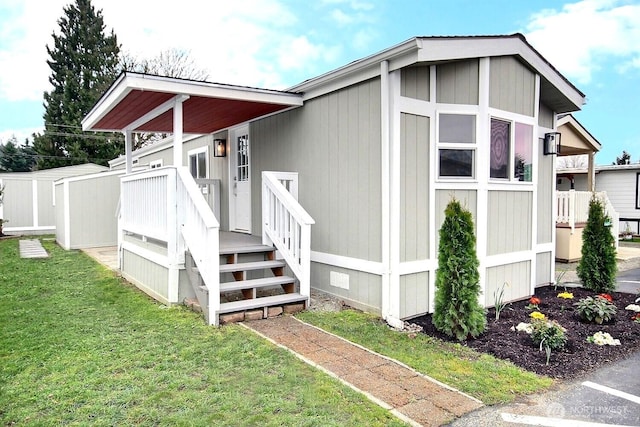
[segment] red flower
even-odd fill
[[[640,313],[636,313],[635,315],[631,317],[631,320],[635,321],[639,321],[640,323]]]
[[[541,303],[540,299],[534,296],[532,296],[529,301],[531,305],[537,305]]]
[[[610,302],[613,302],[613,299],[611,295],[604,293],[602,293],[597,296],[601,298],[602,298]]]

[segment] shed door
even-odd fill
[[[250,170],[250,157],[249,128],[247,124],[231,131],[232,138],[231,149],[231,178],[230,213],[230,230],[235,231],[249,233],[251,232],[251,193]]]

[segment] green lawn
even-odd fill
[[[421,334],[411,335],[394,331],[387,326],[380,318],[354,310],[347,310],[337,313],[313,312],[305,312],[298,315],[300,319],[357,343],[372,350],[402,362],[418,371],[477,398],[486,404],[493,404],[510,402],[520,395],[528,394],[548,388],[553,382],[550,378],[542,377],[519,368],[512,364],[472,350],[459,344],[449,343]]]
[[[17,239],[0,240],[0,425],[225,425],[290,426],[405,425],[362,396],[239,326],[227,326],[218,329],[205,325],[200,316],[181,308],[167,308],[154,302],[81,253],[63,250],[50,241],[43,242],[51,258],[41,260],[19,259]]]

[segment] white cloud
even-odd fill
[[[273,59],[282,57],[285,53],[279,49],[290,49],[292,41],[297,54],[307,52],[302,58],[326,58],[316,52],[324,47],[296,33],[298,17],[279,0],[248,0],[224,2],[204,2],[197,0],[181,0],[180,7],[171,8],[170,12],[153,1],[107,0],[93,0],[94,8],[102,11],[107,31],[113,29],[123,49],[136,56],[150,58],[169,48],[184,49],[189,52],[196,65],[209,71],[209,79],[213,81],[271,88],[282,88],[298,82],[286,81]],[[41,100],[43,92],[49,90],[46,45],[52,45],[51,34],[59,29],[57,21],[63,14],[63,7],[73,0],[3,0],[0,23],[0,98],[6,101]],[[293,66],[292,61],[283,61],[286,65]]]
[[[564,5],[561,10],[547,9],[533,16],[525,31],[527,39],[534,47],[563,73],[583,84],[590,83],[593,74],[603,66],[603,62],[610,56],[629,57],[629,61],[640,54],[640,5],[618,0],[584,0]]]

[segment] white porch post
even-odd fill
[[[595,169],[594,165],[595,159],[595,154],[592,152],[588,154],[588,178],[587,176],[588,184],[588,191],[593,192],[595,191]]]
[[[179,288],[180,255],[179,251],[180,245],[179,241],[182,239],[181,232],[181,228],[178,224],[177,191],[177,173],[176,169],[171,169],[167,179],[167,252],[169,265],[168,270],[168,281],[167,298],[170,303],[174,303],[178,302]]]
[[[125,152],[126,170],[126,174],[130,174],[132,171],[132,129],[125,129],[124,133],[125,139]]]
[[[177,167],[182,166],[183,136],[183,101],[181,98],[177,98],[174,105],[173,110],[173,137],[174,135],[173,144],[173,165]]]

